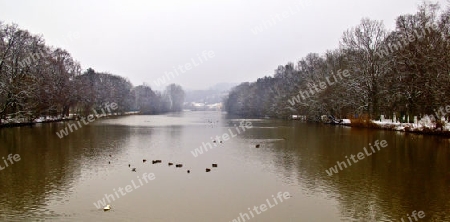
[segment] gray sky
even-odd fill
[[[166,73],[177,69],[179,76],[171,77],[170,83],[180,84],[184,89],[205,89],[219,82],[233,82],[254,81],[259,77],[273,75],[273,71],[279,65],[297,61],[310,52],[324,53],[328,49],[336,49],[344,30],[357,25],[363,17],[379,20],[383,20],[388,29],[393,29],[396,17],[403,14],[415,13],[422,0],[273,0],[149,0],[142,1],[96,0],[57,1],[45,0],[0,0],[0,20],[6,23],[17,23],[20,28],[29,30],[32,34],[42,34],[46,40],[47,44],[63,48],[69,51],[75,59],[81,63],[83,70],[91,67],[97,71],[104,71],[127,77],[135,86],[145,82],[156,89],[155,81]],[[190,71],[183,67],[187,62],[191,65]],[[440,0],[441,6],[447,5],[446,0]],[[211,57],[206,53],[202,55],[204,51],[214,53]],[[185,72],[179,71],[180,64]],[[201,64],[199,57],[204,60]],[[260,26],[259,30],[254,28]]]

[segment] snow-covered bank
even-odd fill
[[[45,117],[40,117],[35,119],[29,120],[25,118],[14,118],[2,119],[0,124],[0,128],[7,127],[14,127],[29,126],[34,125],[37,123],[43,123],[60,122],[65,121],[76,120],[76,117],[72,116],[68,117],[52,117],[49,116]]]
[[[15,118],[1,119],[0,126],[0,128],[5,127],[12,127],[29,126],[33,125],[37,123],[48,123],[55,122],[72,121],[81,119],[82,117],[75,114],[71,114],[68,116],[62,116],[64,117],[59,116],[55,117],[49,116],[39,117],[35,119],[30,120],[26,118]],[[95,115],[91,114],[90,116],[92,116],[96,119],[103,118],[108,118],[114,116],[136,115],[140,113],[139,111],[132,111],[130,112],[125,112],[122,114],[114,114],[108,113],[105,115]]]
[[[382,120],[370,120],[370,122],[363,120],[355,120],[343,119],[344,125],[348,125],[354,127],[363,127],[379,129],[398,131],[417,133],[422,134],[441,135],[450,136],[450,123],[442,118],[439,122],[431,115],[424,115],[420,120],[415,123],[406,123],[394,122],[388,119]],[[361,124],[362,121],[366,124]]]

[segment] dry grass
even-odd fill
[[[351,122],[351,126],[353,127],[357,127],[374,128],[380,128],[380,126],[376,124],[372,123],[369,117],[369,115],[365,114],[361,115],[360,114],[359,118],[349,118]]]

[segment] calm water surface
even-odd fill
[[[330,126],[287,121],[247,119],[254,127],[238,134],[235,127],[243,119],[227,119],[224,114],[217,112],[184,112],[176,114],[153,116],[130,116],[98,120],[60,139],[55,133],[64,127],[66,123],[41,124],[31,127],[0,129],[0,158],[19,153],[21,160],[0,171],[0,221],[202,221],[209,222],[237,220],[242,214],[240,221],[270,222],[329,221],[402,221],[406,222],[413,211],[424,211],[425,217],[417,221],[450,221],[450,139],[393,132]],[[377,139],[388,141],[387,147],[330,177],[325,171],[346,157],[361,152],[363,148]],[[211,138],[231,131],[237,136],[218,144],[215,148],[196,157],[190,152],[204,143],[213,144]],[[120,196],[110,203],[112,210],[105,212],[94,205],[107,194],[114,195],[114,191]],[[264,212],[250,214],[249,209],[268,202],[273,205]],[[289,192],[291,197],[275,204],[272,196],[280,192]],[[117,190],[133,183],[139,186],[122,196]],[[143,173],[154,173],[155,179],[145,183],[142,179]],[[167,162],[182,163],[182,168],[168,167]],[[152,164],[151,160],[162,159],[162,164]],[[210,167],[212,163],[218,163],[218,168]],[[1,158],[0,167],[6,166]],[[259,149],[255,148],[256,143],[261,145]],[[137,172],[130,171],[134,166]],[[209,167],[211,172],[204,172]]]

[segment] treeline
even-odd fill
[[[16,24],[8,25],[0,22],[0,119],[13,118],[24,118],[30,121],[41,116],[68,116],[70,112],[82,115],[92,114],[92,109],[100,109],[107,103],[115,102],[120,107],[116,110],[119,114],[128,111],[139,111],[143,114],[155,114],[173,111],[181,111],[184,100],[184,92],[181,87],[173,84],[168,86],[164,92],[153,91],[148,85],[133,86],[130,81],[120,76],[96,72],[90,68],[86,72],[81,72],[81,65],[73,59],[68,51],[58,48],[54,48],[46,45],[44,39],[40,36],[31,34],[26,30],[21,30]]]
[[[276,69],[273,77],[265,77],[251,83],[243,83],[233,89],[224,101],[224,107],[229,114],[250,117],[273,117],[284,118],[293,114],[306,115],[310,119],[316,119],[321,115],[334,115],[341,118],[351,118],[365,116],[376,120],[382,115],[392,116],[394,112],[398,116],[409,116],[411,121],[413,115],[435,114],[434,109],[450,104],[450,6],[441,11],[438,4],[424,3],[415,14],[402,15],[397,18],[395,31],[387,31],[381,22],[364,18],[359,25],[344,32],[338,49],[328,51],[322,55],[311,53],[296,63],[289,63]],[[345,71],[349,73],[348,77],[338,78]]]

